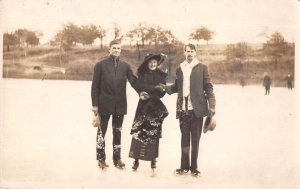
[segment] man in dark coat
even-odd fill
[[[266,71],[264,74],[263,81],[263,85],[265,88],[265,95],[269,95],[270,93],[270,87],[272,83],[271,75],[270,77]]]
[[[106,163],[105,146],[105,142],[104,138],[106,133],[109,120],[112,114],[113,142],[113,157],[114,165],[118,168],[124,168],[125,164],[121,160],[120,154],[121,152],[121,132],[124,116],[127,112],[126,81],[127,83],[127,79],[134,88],[134,83],[136,79],[129,64],[123,61],[119,58],[121,51],[121,45],[119,40],[113,40],[109,46],[109,51],[110,55],[106,58],[96,64],[94,68],[94,72],[91,90],[92,104],[93,108],[92,109],[94,113],[98,113],[100,116],[100,127],[98,127],[97,136],[97,143],[96,147],[98,164],[100,168],[105,168],[109,166]]]
[[[175,83],[169,86],[160,85],[167,90],[167,94],[178,93],[176,111],[176,118],[180,120],[181,140],[181,165],[179,169],[176,169],[175,173],[180,175],[186,173],[190,170],[193,176],[199,176],[200,174],[197,164],[199,144],[202,130],[203,121],[203,117],[208,116],[212,117],[215,113],[215,96],[213,90],[213,86],[210,79],[207,66],[201,63],[195,58],[196,54],[196,47],[192,44],[184,45],[184,53],[186,57],[186,61],[182,62],[176,71],[176,78]],[[190,160],[190,147],[191,149],[191,163]]]

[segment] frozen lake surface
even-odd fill
[[[176,95],[166,95],[163,99],[170,113],[163,125],[163,137],[160,141],[160,146],[156,177],[151,177],[150,162],[141,161],[139,170],[135,172],[131,171],[132,160],[128,156],[131,139],[130,130],[138,100],[138,95],[127,84],[128,106],[128,113],[125,117],[122,132],[122,158],[126,165],[126,170],[119,170],[114,167],[112,161],[112,130],[110,122],[106,136],[106,143],[107,163],[111,166],[105,172],[100,170],[97,165],[95,148],[96,136],[96,128],[92,128],[91,121],[92,117],[90,91],[91,81],[70,81],[3,79],[1,89],[1,127],[0,131],[1,143],[0,149],[1,177],[0,186],[4,188],[68,188],[72,189],[81,188],[181,188],[221,188],[254,189],[276,188],[281,189],[300,188],[299,165],[299,138],[296,134],[299,130],[296,126],[300,122],[296,118],[297,103],[299,98],[296,99],[296,91],[290,91],[285,88],[272,88],[269,96],[264,95],[264,90],[262,86],[247,86],[243,88],[233,85],[214,85],[217,103],[216,114],[217,127],[215,131],[202,134],[198,162],[202,174],[200,178],[194,178],[189,175],[181,176],[174,176],[173,171],[180,166],[180,133],[178,121],[175,117],[175,107]]]

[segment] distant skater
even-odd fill
[[[270,88],[272,84],[272,82],[271,75],[270,77],[266,71],[264,74],[263,81],[263,85],[265,88],[265,95],[269,95],[270,93]]]
[[[42,81],[45,79],[46,75],[45,73],[42,78]]]
[[[293,79],[289,73],[286,78],[287,84],[287,88],[290,90],[292,90],[293,86]]]
[[[240,79],[240,84],[242,87],[242,89],[245,85],[245,79],[246,78],[242,77]]]

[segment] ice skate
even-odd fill
[[[133,171],[136,171],[138,169],[139,165],[139,160],[137,159],[135,159],[134,163],[133,161],[133,166],[132,167]]]
[[[192,172],[191,170],[191,175],[194,177],[200,177],[201,173],[201,172],[197,170],[193,170]]]
[[[156,175],[156,168],[151,168],[151,173],[150,177],[155,177]]]
[[[114,161],[114,166],[119,169],[125,169],[125,164],[120,160],[116,160],[118,161]]]
[[[175,175],[184,175],[188,173],[190,171],[186,169],[176,169],[174,172]]]
[[[99,160],[98,163],[99,168],[101,168],[103,170],[108,168],[109,166],[110,165],[106,164],[105,160]]]
[[[156,160],[152,160],[151,163],[151,168],[154,169],[156,168]]]
[[[155,177],[156,175],[156,160],[152,160],[151,163],[151,169],[152,169],[151,173],[151,177]]]

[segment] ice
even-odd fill
[[[131,139],[130,130],[138,100],[138,95],[127,85],[128,107],[128,113],[125,117],[122,132],[122,159],[126,164],[126,170],[120,170],[114,167],[112,161],[112,130],[110,121],[106,137],[106,144],[107,162],[110,167],[104,172],[97,167],[95,143],[96,139],[96,129],[92,125],[91,99],[90,95],[91,81],[30,80],[20,79],[3,79],[1,91],[1,144],[0,148],[1,178],[1,187],[6,188],[106,188],[229,188],[257,189],[264,188],[300,188],[298,169],[299,164],[296,158],[300,155],[296,150],[300,140],[296,138],[296,92],[283,88],[272,87],[270,95],[264,95],[264,88],[260,86],[247,86],[243,88],[235,85],[214,85],[217,103],[216,114],[217,127],[214,131],[202,134],[198,161],[199,169],[202,173],[201,178],[195,178],[190,175],[176,176],[172,173],[180,166],[180,133],[178,121],[175,117],[175,107],[176,95],[167,95],[162,99],[171,114],[165,119],[160,146],[159,156],[157,163],[156,175],[151,178],[152,172],[150,162],[140,161],[140,166],[136,172],[131,170],[133,160],[128,157]]]

